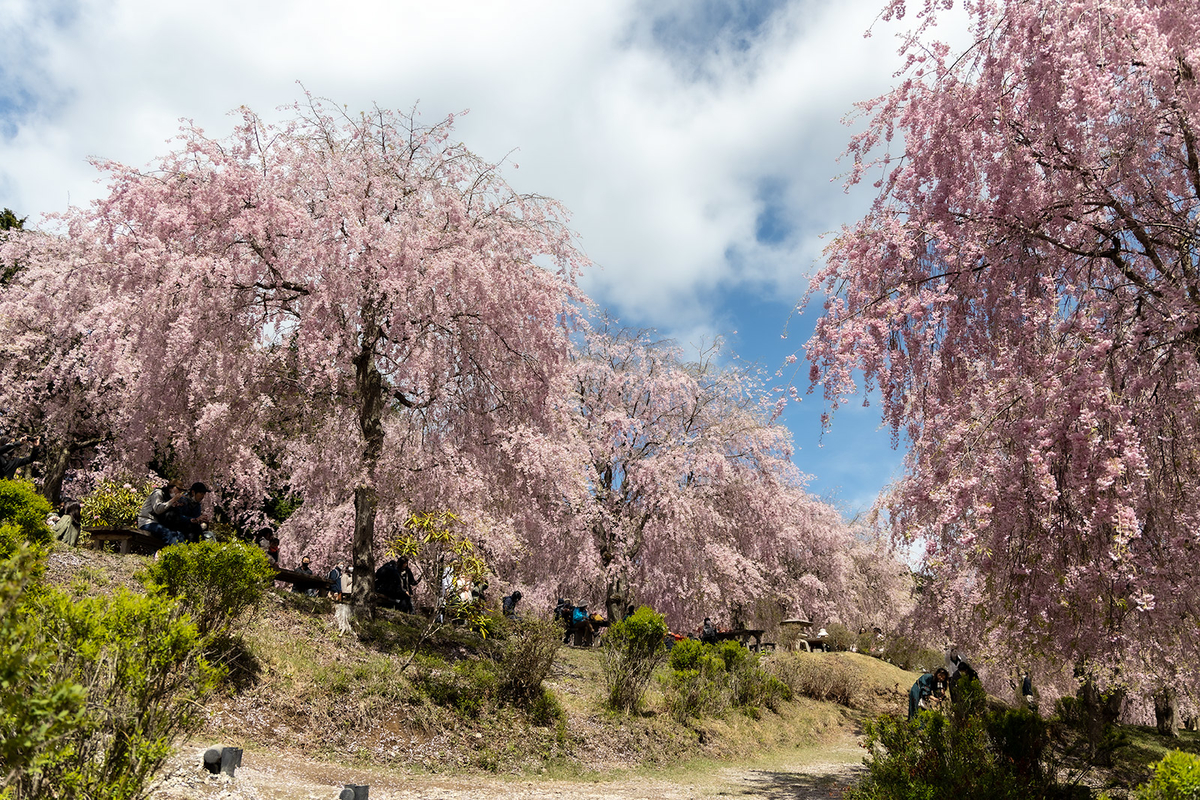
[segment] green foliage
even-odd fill
[[[10,530],[0,538],[0,558],[9,556],[20,541],[26,541],[41,545],[47,544],[51,539],[51,532],[45,521],[53,509],[47,500],[39,495],[31,482],[23,480],[0,480],[0,523],[9,523],[17,528],[19,533]]]
[[[496,646],[496,657],[500,696],[505,700],[521,706],[527,706],[542,699],[545,693],[543,683],[553,664],[561,643],[561,630],[553,620],[527,617],[518,617],[508,621]]]
[[[683,723],[687,718],[719,714],[731,708],[740,708],[753,715],[761,704],[775,709],[781,700],[790,700],[792,696],[790,688],[762,668],[758,657],[736,642],[726,641],[713,646],[691,639],[678,642],[667,657],[671,672],[662,679],[667,707],[674,718]]]
[[[437,669],[419,668],[414,673],[414,688],[437,705],[453,709],[459,714],[472,719],[477,717],[491,698],[495,696],[499,682],[494,669],[494,662],[484,659],[468,659],[457,663],[452,669]]]
[[[460,591],[468,590],[476,584],[486,584],[489,569],[485,560],[472,541],[457,529],[460,519],[449,510],[410,514],[399,535],[390,542],[387,552],[387,558],[409,557],[410,561],[420,566],[426,581],[425,586],[439,592],[438,601],[432,610],[435,615],[444,611],[447,618],[460,620],[486,638],[495,632],[495,626],[489,617],[484,602],[475,599],[464,601],[458,596]],[[455,585],[448,596],[443,598],[440,594],[442,572],[447,568],[451,569]]]
[[[303,500],[297,496],[278,492],[272,494],[263,507],[264,514],[275,522],[280,524],[287,520],[302,504]]]
[[[857,644],[858,636],[843,625],[839,623],[831,623],[826,626],[826,631],[828,635],[825,640],[825,646],[827,650],[841,652],[848,651]]]
[[[1200,800],[1200,756],[1182,751],[1172,751],[1154,766],[1154,775],[1152,779],[1135,790],[1134,797],[1138,800]]]
[[[162,549],[141,577],[149,592],[176,598],[195,623],[202,636],[208,637],[221,636],[227,633],[239,616],[258,605],[276,572],[260,548],[236,541],[226,542],[204,541],[196,544],[179,544]]]
[[[81,516],[84,525],[90,527],[135,527],[137,516],[149,496],[157,487],[157,482],[149,479],[138,483],[131,479],[111,479],[103,481],[81,501]]]
[[[74,596],[35,582],[40,551],[24,546],[0,564],[0,724],[3,730],[3,790],[14,798],[53,798],[60,800],[107,798],[122,800],[145,797],[145,785],[170,752],[171,743],[195,723],[202,699],[212,690],[221,674],[201,657],[201,638],[175,602],[169,598],[138,595],[122,590],[105,597]]]
[[[0,230],[22,230],[27,217],[18,218],[14,212],[6,206],[0,214]]]
[[[473,719],[489,708],[509,705],[523,710],[535,725],[551,725],[563,718],[562,708],[542,683],[553,665],[561,640],[561,629],[550,619],[519,619],[505,621],[483,657],[460,660],[451,669],[436,660],[423,660],[413,664],[413,685],[415,690],[435,704],[453,710],[460,715]]]
[[[885,716],[865,724],[868,773],[862,782],[842,795],[848,800],[894,800],[901,797],[928,800],[959,800],[966,797],[981,800],[1053,800],[1090,796],[1087,788],[1057,785],[1051,773],[1040,766],[1047,739],[1044,721],[1025,710],[945,716],[935,711],[922,711],[914,721]]]
[[[698,670],[701,659],[710,653],[711,647],[696,639],[682,639],[674,644],[668,655],[668,666],[674,671]]]
[[[654,670],[666,654],[664,639],[668,629],[663,616],[642,605],[631,615],[610,627],[605,635],[602,650],[602,662],[607,694],[606,701],[611,709],[619,711],[633,711],[638,708]]]
[[[55,664],[53,650],[41,639],[36,620],[29,615],[22,601],[38,570],[39,552],[27,545],[18,545],[11,557],[0,562],[0,732],[0,763],[5,774],[35,772],[62,757],[67,735],[78,722],[83,710],[85,695],[81,685],[52,674]],[[14,533],[19,532],[15,525],[7,525]]]

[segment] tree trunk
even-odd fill
[[[1112,725],[1117,720],[1125,694],[1124,690],[1114,689],[1102,694],[1094,683],[1088,678],[1080,688],[1078,694],[1083,709],[1085,731],[1091,750],[1091,762],[1098,766],[1112,766],[1112,750],[1106,740]]]
[[[42,494],[53,506],[57,507],[62,503],[61,491],[66,472],[74,455],[84,449],[98,445],[104,440],[100,437],[76,441],[69,436],[65,440],[50,439],[46,445],[42,461],[44,470],[42,490]]]
[[[1178,703],[1176,691],[1171,687],[1164,687],[1153,696],[1155,710],[1156,724],[1158,733],[1165,736],[1178,737]]]
[[[381,454],[384,440],[382,417],[384,409],[384,381],[374,362],[374,348],[381,334],[378,324],[368,315],[364,315],[361,350],[354,359],[356,370],[356,392],[359,403],[359,422],[364,441],[363,461],[365,476],[364,482],[355,488],[355,522],[353,542],[354,573],[353,580],[353,598],[357,606],[369,614],[371,606],[369,602],[374,590],[374,535],[378,498],[375,486],[376,465]]]
[[[617,622],[625,618],[627,607],[629,603],[628,588],[628,579],[623,575],[611,576],[608,581],[606,595],[606,609],[609,622]]]
[[[42,461],[44,470],[42,490],[42,495],[56,508],[61,504],[61,489],[73,450],[64,440],[52,439],[46,445]]]
[[[373,487],[364,485],[355,488],[355,520],[352,550],[354,569],[352,588],[353,601],[358,608],[366,610],[370,608],[369,602],[374,588],[374,556],[373,551],[375,522],[377,506],[377,496]]]

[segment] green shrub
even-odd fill
[[[122,589],[107,597],[72,596],[52,587],[35,585],[31,563],[42,557],[38,551],[25,547],[0,564],[0,677],[4,684],[0,712],[3,717],[3,790],[15,798],[55,798],[59,800],[106,798],[121,800],[144,797],[146,784],[170,753],[172,741],[192,727],[201,709],[200,701],[214,688],[221,673],[202,658],[202,639],[171,598],[137,595]]]
[[[1135,790],[1135,800],[1200,800],[1200,755],[1179,751],[1172,751],[1154,766],[1154,775],[1152,779]]]
[[[471,718],[477,717],[491,698],[495,696],[498,684],[493,662],[479,659],[469,659],[458,662],[452,669],[434,669],[422,667],[415,672],[413,682],[415,689],[437,705],[452,709],[461,715]]]
[[[138,482],[133,479],[110,479],[101,482],[96,488],[81,501],[81,516],[84,525],[90,527],[136,527],[136,519],[147,498],[158,487],[158,482],[149,479]]]
[[[23,480],[0,480],[0,523],[6,522],[17,527],[19,534],[9,531],[0,542],[0,557],[6,557],[13,552],[16,544],[22,540],[38,544],[47,544],[51,539],[51,531],[45,521],[53,509],[47,500],[39,495],[31,482]]]
[[[536,725],[546,727],[565,723],[566,715],[561,705],[553,693],[545,687],[541,687],[540,692],[531,700],[527,703],[526,712],[531,722]]]
[[[606,688],[606,702],[611,709],[619,711],[632,711],[638,708],[654,670],[667,654],[664,639],[668,629],[663,617],[644,605],[628,617],[610,627],[605,635],[602,650],[602,662]]]
[[[710,646],[696,639],[682,639],[674,644],[668,654],[668,666],[675,671],[698,670],[700,659],[707,655],[711,650]]]
[[[183,608],[192,618],[201,634],[207,637],[217,637],[227,633],[239,616],[259,603],[274,574],[274,569],[260,548],[238,542],[205,541],[195,544],[179,544],[162,549],[141,577],[149,592],[177,598]]]
[[[671,715],[682,723],[688,718],[720,714],[730,708],[740,708],[754,715],[760,705],[775,709],[780,701],[791,699],[791,689],[762,668],[758,657],[737,642],[725,641],[713,646],[694,640],[682,640],[673,647],[667,660],[672,671],[662,679],[666,704]]]
[[[503,624],[503,638],[497,642],[495,649],[500,693],[502,699],[523,706],[543,697],[544,692],[542,684],[552,667],[561,643],[561,629],[553,620],[530,617],[518,617]]]
[[[27,612],[26,592],[38,572],[39,551],[19,543],[9,558],[0,561],[0,732],[0,764],[9,778],[3,785],[11,788],[20,784],[13,780],[20,776],[39,772],[47,764],[61,759],[68,735],[79,722],[85,698],[83,686],[52,674],[56,664],[55,652],[43,639],[36,618]],[[15,525],[7,524],[14,537],[21,532]]]
[[[851,631],[845,626],[839,623],[831,623],[826,626],[826,630],[828,635],[825,640],[825,648],[830,651],[835,651],[840,652],[849,651],[857,643],[858,635]]]
[[[1044,724],[1026,711],[987,713],[957,718],[923,710],[912,722],[888,715],[865,723],[868,772],[862,782],[842,795],[847,800],[892,800],[896,798],[954,799],[969,797],[975,800],[1061,800],[1091,796],[1087,787],[1058,785],[1050,773],[1041,769],[1039,760],[1044,746]]]
[[[728,707],[727,693],[720,674],[710,668],[673,670],[663,678],[664,697],[667,709],[672,717],[681,723],[685,723],[689,718],[720,714]],[[708,664],[719,663],[712,659],[707,659]],[[723,674],[723,667],[718,667]]]

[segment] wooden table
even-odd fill
[[[756,652],[761,648],[761,637],[765,631],[762,629],[752,629],[743,628],[726,631],[717,631],[717,641],[732,640],[738,641],[743,645]],[[749,644],[750,639],[754,639],[754,645]]]
[[[84,527],[89,537],[89,546],[93,549],[102,549],[105,543],[116,543],[121,554],[128,554],[132,552],[148,555],[155,553],[164,546],[163,542],[156,536],[140,529],[112,526]]]

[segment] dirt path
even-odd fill
[[[683,800],[687,798],[768,798],[772,800],[812,800],[836,797],[862,773],[862,751],[851,738],[822,747],[774,756],[771,760],[756,764],[672,769],[661,773],[623,773],[610,780],[565,780],[469,775],[445,776],[409,773],[377,767],[355,767],[319,762],[284,753],[247,753],[234,779],[208,775],[198,768],[200,749],[185,749],[169,765],[165,780],[151,796],[152,800],[179,800],[195,798],[210,800],[335,800],[346,783],[368,784],[371,800],[531,800],[545,798],[570,798],[628,800]]]

